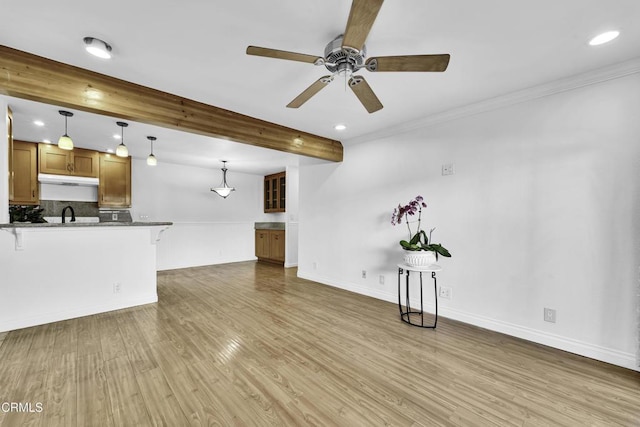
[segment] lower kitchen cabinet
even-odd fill
[[[260,261],[264,261],[283,264],[285,260],[285,230],[275,230],[259,229],[255,231],[255,255]]]

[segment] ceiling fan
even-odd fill
[[[353,74],[362,69],[372,72],[387,72],[391,71],[408,72],[442,72],[446,70],[450,58],[450,54],[428,55],[411,55],[376,57],[366,58],[366,49],[365,42],[384,0],[353,0],[345,32],[327,44],[325,48],[324,57],[253,46],[247,46],[246,54],[252,55],[310,63],[319,66],[323,65],[332,73],[320,78],[301,93],[286,106],[290,108],[298,108],[330,83],[337,74],[348,80],[348,85],[370,114],[383,108],[383,106],[363,76]]]

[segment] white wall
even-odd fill
[[[0,170],[0,223],[9,223],[9,214],[8,210],[9,206],[8,201],[9,197],[8,176],[8,141],[6,135],[8,135],[8,120],[7,111],[8,105],[4,100],[0,99]]]
[[[298,214],[299,214],[299,166],[287,166],[286,171],[286,178],[287,182],[286,191],[286,219],[285,225],[286,229],[285,262],[284,266],[287,268],[298,266],[298,250],[299,228]]]
[[[640,262],[640,77],[639,73],[388,137],[346,147],[344,163],[300,167],[300,227],[299,276],[397,303],[397,264],[403,256],[397,241],[406,237],[406,228],[390,226],[392,208],[421,194],[429,205],[423,215],[424,228],[438,227],[433,236],[453,253],[453,258],[441,260],[444,271],[438,274],[439,285],[452,287],[452,300],[439,300],[442,315],[631,368],[635,368],[637,290]],[[557,309],[557,323],[543,321],[543,307]],[[441,165],[453,162],[456,175],[441,176]],[[367,270],[367,279],[361,279],[361,270]],[[379,275],[384,276],[385,284],[379,284]]]
[[[146,161],[134,159],[132,165],[132,197],[133,203],[131,211],[133,220],[171,221],[175,224],[166,231],[158,245],[158,269],[162,270],[239,261],[254,260],[254,223],[262,216],[262,195],[263,177],[235,172],[232,163],[228,164],[227,182],[237,190],[225,199],[210,191],[211,187],[217,186],[222,178],[221,168],[208,169],[165,163],[160,158],[157,167],[146,166]]]

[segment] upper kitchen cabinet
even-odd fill
[[[46,144],[39,144],[39,172],[46,174],[70,175],[95,178],[99,178],[99,153],[95,151],[77,148],[70,150],[63,150],[54,145]]]
[[[124,158],[114,155],[106,153],[99,153],[99,170],[98,207],[131,207],[131,157]]]
[[[39,202],[39,190],[37,178],[37,155],[38,151],[36,143],[17,141],[13,141],[12,158],[10,173],[12,178],[13,191],[10,195],[9,203],[20,205],[37,205]]]
[[[266,213],[285,212],[286,210],[286,172],[281,172],[264,177],[264,212]]]

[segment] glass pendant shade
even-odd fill
[[[121,157],[128,157],[129,154],[126,146],[124,143],[124,128],[128,126],[128,123],[122,122],[116,122],[117,125],[121,127],[121,142],[118,146],[116,150],[116,156]]]
[[[116,150],[116,155],[119,157],[127,157],[128,155],[128,148],[122,143],[120,144],[119,144]]]
[[[67,131],[67,118],[73,116],[73,113],[67,111],[59,110],[59,114],[63,115],[65,118],[65,133],[59,138],[58,143],[58,148],[66,150],[73,150],[74,147],[72,139],[68,136]]]
[[[147,165],[152,166],[156,166],[157,164],[157,158],[154,156],[153,151],[153,143],[157,138],[153,136],[147,136],[147,139],[150,140],[151,145],[151,149],[150,154],[147,158]]]
[[[211,189],[220,196],[224,198],[228,197],[232,191],[236,190],[234,188],[226,187],[218,187],[216,188]]]
[[[211,192],[212,191],[216,193],[223,198],[225,198],[229,196],[232,191],[235,191],[235,188],[231,187],[227,184],[226,177],[227,168],[226,167],[226,161],[223,161],[223,169],[222,167],[223,175],[223,179],[221,184],[219,187],[211,188]]]
[[[65,150],[72,150],[74,147],[72,139],[67,135],[66,134],[62,136],[61,136],[58,141],[58,147]]]

